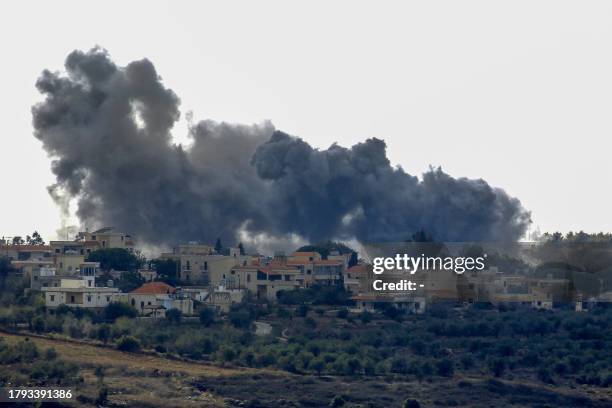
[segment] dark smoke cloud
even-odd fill
[[[513,240],[522,236],[529,221],[529,215],[521,206],[519,200],[509,197],[503,190],[492,188],[484,180],[454,179],[437,168],[425,173],[421,181],[398,168],[393,168],[386,156],[386,146],[383,140],[372,138],[349,149],[335,145],[324,151],[315,150],[305,142],[277,131],[270,140],[257,148],[252,160],[259,176],[273,182],[275,193],[269,202],[278,222],[279,232],[287,229],[307,237],[354,237],[366,241],[403,241],[413,232],[423,228],[437,239],[446,241]]]
[[[383,140],[370,139],[349,149],[334,144],[328,150],[316,150],[304,141],[275,130],[271,124],[248,126],[202,121],[192,126],[190,132],[192,142],[188,148],[173,144],[170,130],[179,117],[179,98],[163,84],[152,63],[145,59],[118,68],[103,49],[95,48],[88,52],[74,51],[66,58],[66,74],[44,71],[35,85],[47,99],[33,107],[33,122],[36,136],[53,159],[52,170],[58,182],[49,188],[53,197],[65,204],[66,199],[77,198],[77,215],[83,224],[92,228],[104,225],[116,226],[135,235],[139,241],[152,244],[169,244],[191,240],[212,241],[218,237],[233,243],[239,231],[276,237],[297,234],[311,241],[334,238],[354,238],[367,241],[405,239],[421,227],[442,240],[515,240],[523,234],[529,221],[529,215],[514,198],[480,180],[455,179],[437,169],[424,173],[422,181],[389,164]]]

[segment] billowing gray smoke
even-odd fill
[[[135,235],[141,243],[160,244],[197,240],[210,242],[219,237],[229,243],[235,242],[238,231],[275,236],[297,234],[311,241],[338,238],[356,238],[363,241],[404,240],[421,227],[440,240],[515,240],[523,234],[529,221],[529,215],[514,198],[480,180],[454,179],[438,169],[425,173],[422,181],[389,164],[383,140],[370,139],[349,149],[335,145],[326,150],[316,150],[302,140],[274,130],[273,125],[243,126],[203,121],[191,127],[192,143],[188,149],[173,144],[170,130],[179,117],[179,98],[163,85],[152,63],[146,59],[121,67],[115,65],[104,50],[96,48],[87,52],[74,51],[66,58],[66,75],[44,71],[36,85],[47,99],[33,107],[33,122],[36,136],[53,159],[52,169],[58,182],[49,188],[53,196],[78,199],[77,217],[87,226],[114,225]]]

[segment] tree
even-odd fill
[[[112,302],[107,305],[104,309],[103,316],[104,314],[105,319],[114,321],[120,317],[130,317],[132,318],[137,316],[137,310],[125,303],[119,302]]]
[[[98,395],[95,401],[96,406],[103,406],[107,403],[108,399],[108,388],[104,386],[102,387],[101,387],[98,393]]]
[[[499,377],[502,375],[506,368],[506,364],[504,359],[498,358],[496,358],[489,361],[489,368],[494,375],[495,377]]]
[[[406,399],[403,404],[403,408],[420,408],[420,404],[417,400],[413,399]]]
[[[452,377],[454,372],[454,366],[452,361],[448,359],[444,358],[444,359],[438,361],[436,364],[437,371],[438,375],[445,377]]]
[[[14,271],[14,269],[9,258],[7,257],[0,257],[0,288],[4,288],[6,283],[6,280],[9,274]]]
[[[166,319],[169,323],[174,324],[180,323],[182,318],[182,313],[180,310],[176,309],[171,309],[166,312]]]
[[[141,286],[144,282],[144,278],[138,273],[134,271],[121,272],[120,279],[114,285],[123,292],[130,292]]]
[[[366,311],[365,311],[360,314],[360,319],[363,324],[365,324],[369,323],[372,319],[372,315],[370,312]]]
[[[140,342],[135,338],[131,336],[125,336],[121,338],[117,344],[117,349],[121,351],[130,352],[136,352],[140,351]]]
[[[29,245],[44,245],[45,243],[41,236],[40,235],[37,231],[34,231],[32,235],[33,236],[26,236],[26,243]]]
[[[318,357],[310,361],[309,367],[313,370],[320,376],[326,364],[322,357]]]
[[[349,268],[358,264],[358,256],[357,252],[352,252],[349,260],[348,265]]]
[[[304,304],[301,305],[300,304],[296,310],[296,315],[300,317],[305,317],[307,316],[310,309],[308,305]]]
[[[122,248],[106,248],[94,251],[88,256],[87,260],[91,262],[99,262],[102,269],[108,271],[112,269],[119,271],[136,271],[141,265],[141,260],[136,256],[127,250]]]
[[[39,316],[35,318],[34,318],[32,322],[32,330],[37,333],[42,333],[45,329],[45,322],[43,318]]]
[[[206,306],[202,307],[199,314],[199,318],[200,322],[203,326],[208,327],[215,323],[215,311],[212,309]]]
[[[221,252],[223,248],[220,238],[217,238],[214,249],[217,253],[221,253]]]
[[[344,406],[347,401],[347,397],[343,395],[335,395],[330,402],[329,406],[333,408],[336,408]]]
[[[12,240],[12,244],[15,245],[23,245],[25,242],[22,238],[21,236],[15,236]]]
[[[233,306],[228,314],[229,321],[236,327],[245,329],[251,327],[252,317],[247,307]]]
[[[179,280],[178,277],[178,262],[172,259],[158,259],[151,262],[152,267],[157,273],[158,277],[157,279],[173,286],[177,284]]]
[[[327,241],[314,244],[308,245],[303,246],[297,249],[298,252],[318,252],[323,259],[327,259],[331,252],[337,252],[342,255],[347,254],[351,254],[351,258],[353,258],[353,253],[355,258],[355,263],[356,265],[357,255],[356,251],[340,242]]]
[[[110,339],[111,333],[111,326],[107,324],[101,324],[96,331],[95,335],[97,339],[101,341],[105,344],[107,344],[108,340]]]

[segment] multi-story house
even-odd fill
[[[119,293],[119,289],[107,287],[95,287],[89,279],[82,279],[74,278],[70,279],[62,278],[58,286],[50,287],[42,287],[41,289],[45,295],[45,306],[52,309],[64,304],[71,307],[94,308],[93,309],[106,307],[110,303],[117,300]]]
[[[133,252],[134,248],[134,244],[131,236],[125,233],[116,230],[112,227],[105,227],[92,232],[84,231],[86,232],[79,232],[77,236],[77,241],[88,242],[96,242],[99,248],[121,248]]]
[[[149,282],[129,293],[122,296],[122,301],[126,301],[138,311],[142,316],[161,317],[167,310],[174,309],[180,310],[185,315],[193,315],[193,300],[188,296],[183,294],[175,288],[163,282]]]
[[[259,299],[276,300],[278,292],[282,291],[293,290],[302,286],[302,283],[297,279],[300,275],[300,271],[294,267],[286,265],[271,263],[265,266],[257,265],[236,266],[232,268],[229,274],[220,282],[220,286],[229,289],[247,289]]]
[[[221,279],[228,275],[232,267],[239,265],[245,265],[251,262],[251,256],[240,255],[239,248],[229,248],[229,255],[222,255],[214,253],[213,248],[207,245],[195,244],[185,244],[176,248],[170,253],[162,253],[160,259],[171,259],[177,262],[178,266],[177,274],[179,279],[183,282],[191,284],[208,285],[214,286],[218,285]]]
[[[51,253],[51,247],[47,245],[12,245],[2,244],[0,247],[0,257],[5,257],[15,261],[42,261],[49,260]]]
[[[334,285],[342,283],[342,276],[346,263],[345,258],[333,259],[328,259],[324,260],[318,252],[293,252],[286,260],[286,265],[298,269],[300,273],[297,279],[302,282],[303,286],[308,287],[314,284]]]

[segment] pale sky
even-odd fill
[[[521,200],[542,232],[558,230],[612,231],[612,188],[610,167],[612,123],[612,1],[497,1],[300,2],[276,1],[162,2],[156,1],[54,2],[3,2],[0,6],[1,85],[0,100],[0,163],[2,170],[0,196],[0,236],[25,235],[36,229],[51,240],[60,224],[59,212],[45,190],[53,181],[49,159],[32,133],[30,106],[41,98],[33,86],[42,69],[60,70],[69,51],[101,45],[120,66],[144,57],[151,59],[165,83],[181,97],[182,120],[173,130],[177,141],[186,141],[186,113],[192,111],[195,120],[207,119],[252,124],[270,120],[280,129],[323,149],[335,142],[348,146],[370,137],[385,138],[391,162],[418,176],[432,164],[456,177],[483,178]]]

